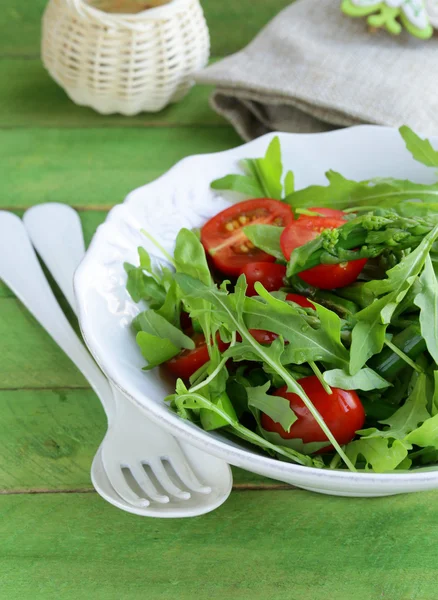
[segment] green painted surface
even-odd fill
[[[226,504],[213,513],[193,520],[150,520],[123,513],[102,501],[91,489],[89,474],[92,457],[105,431],[105,418],[98,400],[76,369],[4,285],[0,284],[0,600],[133,600],[144,598],[158,600],[435,600],[438,528],[438,492],[369,500],[333,498],[295,490],[279,491],[283,485],[234,468],[235,489]],[[190,154],[220,151],[241,144],[239,137],[208,107],[209,88],[194,88],[184,101],[157,114],[125,118],[117,115],[105,117],[72,104],[61,89],[51,81],[39,61],[40,16],[47,0],[2,0],[0,18],[0,178],[2,185],[0,208],[12,209],[21,216],[25,208],[46,201],[64,202],[79,208],[87,244],[109,209],[134,188],[158,177],[177,161]],[[211,32],[213,57],[223,56],[242,48],[289,0],[202,1]]]
[[[220,151],[240,145],[241,141],[232,128],[211,126],[193,128],[187,127],[136,128],[62,129],[41,128],[7,129],[0,130],[0,180],[2,184],[0,208],[22,208],[45,202],[62,202],[79,207],[107,207],[121,202],[130,191],[160,176],[178,161],[188,155]]]
[[[0,127],[23,126],[33,127],[37,126],[66,128],[71,127],[140,127],[164,125],[226,125],[225,120],[221,118],[209,108],[208,99],[211,89],[207,86],[198,86],[192,89],[184,101],[171,105],[158,113],[144,113],[131,117],[119,115],[101,115],[89,108],[78,106],[71,102],[67,95],[50,77],[43,67],[39,59],[26,59],[14,58],[0,60]]]
[[[93,494],[67,494],[0,497],[0,581],[1,597],[10,600],[35,599],[40,600],[134,600],[148,598],[155,600],[368,600],[435,600],[438,526],[438,506],[436,493],[368,500],[331,498],[300,491],[234,492],[226,504],[214,513],[189,520],[149,520],[122,513]]]
[[[50,337],[20,303],[16,298],[2,298],[0,304],[0,389],[23,388],[78,387],[86,386],[85,380],[76,368]]]
[[[106,419],[100,403],[94,393],[89,389],[79,389],[75,390],[59,388],[55,390],[0,390],[0,437],[2,445],[2,451],[0,455],[0,491],[22,491],[28,489],[50,490],[87,488],[91,489],[91,483],[89,474],[92,458],[105,432]]]
[[[247,44],[272,17],[283,8],[291,3],[290,0],[224,0],[201,0],[204,11],[210,31],[212,56],[223,56],[237,51]],[[2,41],[0,47],[0,56],[38,56],[40,51],[40,19],[47,0],[34,0],[27,2],[12,0],[2,0],[0,15],[0,30],[2,34]]]

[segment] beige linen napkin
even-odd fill
[[[348,18],[341,13],[339,0],[298,0],[275,17],[245,49],[210,66],[197,75],[197,82],[216,85],[211,98],[212,108],[229,120],[245,141],[273,130],[296,132],[315,132],[363,123],[371,123],[392,126],[408,125],[420,134],[438,135],[438,41],[436,37],[426,41],[418,40],[405,32],[394,38],[382,30],[372,34],[367,31],[364,20]]]

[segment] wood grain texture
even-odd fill
[[[73,364],[16,298],[1,298],[0,306],[0,389],[66,387],[87,387],[85,380]]]
[[[162,128],[61,129],[16,129],[0,131],[0,180],[2,184],[0,208],[23,208],[44,202],[56,201],[79,207],[107,208],[122,201],[131,190],[157,178],[182,158],[188,155],[221,151],[240,145],[241,141],[235,131],[227,127],[190,127]]]
[[[94,494],[0,496],[0,586],[2,597],[9,600],[132,600],[148,598],[156,600],[349,600],[436,600],[436,566],[438,559],[438,506],[436,493],[390,497],[385,499],[346,499],[320,496],[302,491],[264,492],[234,492],[224,506],[211,514],[188,520],[148,520],[124,513],[110,506]]]
[[[0,438],[2,442],[2,451],[0,455],[0,492],[39,489],[49,490],[91,488],[91,483],[89,474],[92,458],[106,431],[106,419],[100,403],[91,389],[79,389],[75,390],[59,388],[55,390],[9,390],[0,392]]]
[[[59,127],[63,128],[74,127],[84,128],[89,127],[138,127],[168,125],[211,125],[226,126],[226,121],[217,115],[209,106],[208,99],[211,90],[210,86],[195,86],[181,102],[169,106],[158,113],[144,113],[131,117],[119,115],[101,115],[89,108],[78,106],[71,101],[61,87],[56,84],[45,70],[39,59],[25,59],[16,58],[0,60],[0,128],[23,127]]]
[[[221,0],[203,0],[201,1],[210,31],[212,56],[223,56],[233,53],[245,46],[270,19],[283,8],[291,3],[290,0],[257,0],[256,4],[253,0]],[[2,34],[2,42],[0,46],[0,56],[23,56],[38,57],[40,50],[40,20],[47,0],[32,0],[32,2],[17,2],[17,0],[2,0],[0,15],[0,30]]]

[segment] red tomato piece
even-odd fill
[[[266,330],[253,329],[249,329],[249,332],[258,343],[263,344],[271,344],[278,336],[277,334]],[[241,342],[242,340],[241,336],[238,332],[236,336],[237,341]]]
[[[250,224],[269,224],[284,227],[293,221],[292,209],[286,204],[276,200],[264,198],[259,198],[238,203],[221,212],[206,223],[201,230],[201,241],[216,268],[226,275],[236,276],[240,273],[243,266],[252,262],[275,262],[274,257],[253,246],[243,231],[243,227]]]
[[[259,344],[271,344],[278,336],[276,333],[265,330],[254,329],[250,329],[249,332]]]
[[[168,369],[176,378],[188,379],[203,365],[209,361],[209,356],[208,349],[204,334],[197,333],[192,338],[195,344],[195,349],[184,349],[177,355],[165,363]],[[226,351],[228,344],[222,341],[217,334],[217,341],[220,352]]]
[[[341,210],[324,207],[312,207],[307,210],[318,213],[324,217],[333,217],[343,219],[347,215]],[[298,216],[298,220],[301,220],[305,218],[319,218],[317,217],[311,217],[307,215],[301,214]]]
[[[246,294],[252,296],[257,294],[253,285],[257,282],[261,282],[267,291],[278,291],[284,284],[284,279],[286,275],[286,268],[284,265],[261,262],[253,262],[242,267],[240,273],[245,275],[248,286]]]
[[[271,344],[278,336],[277,334],[266,330],[252,329],[247,330],[257,342],[261,344]],[[236,338],[238,342],[241,342],[242,340],[241,334],[237,332]]]
[[[322,264],[307,270],[299,273],[299,277],[309,284],[322,289],[330,289],[344,287],[354,282],[357,278],[367,261],[367,259],[360,259],[352,261],[332,265]],[[285,228],[281,236],[280,241],[281,246],[284,256],[289,260],[294,249],[301,246],[314,239],[325,229],[333,229],[339,227],[344,224],[344,220],[334,217],[307,217],[293,222]]]
[[[288,301],[292,301],[301,306],[301,307],[310,308],[314,309],[314,305],[304,296],[297,294],[293,293],[289,293],[286,297],[287,302]]]
[[[356,431],[362,428],[365,420],[365,412],[361,402],[355,391],[336,388],[331,388],[333,393],[331,395],[326,392],[316,376],[299,379],[299,383],[313,404],[340,445],[350,442],[354,437]],[[302,439],[304,443],[315,442],[323,442],[328,439],[304,403],[298,395],[287,392],[287,387],[285,386],[276,390],[273,395],[280,396],[289,400],[292,409],[298,418],[288,432],[264,413],[260,416],[262,425],[265,430],[278,433],[283,439]],[[322,451],[332,449],[331,445]]]
[[[297,275],[310,285],[324,289],[332,289],[345,287],[355,282],[366,263],[368,259],[360,259],[352,261],[331,265],[318,265]]]

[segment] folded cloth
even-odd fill
[[[339,0],[298,0],[275,17],[245,49],[208,67],[197,75],[197,82],[216,86],[211,98],[213,109],[228,119],[242,137],[248,140],[270,131],[315,132],[364,123],[399,126],[405,123],[419,133],[427,135],[438,134],[438,39],[419,40],[405,32],[395,38],[383,31],[369,33],[363,20],[348,18],[341,13]]]

